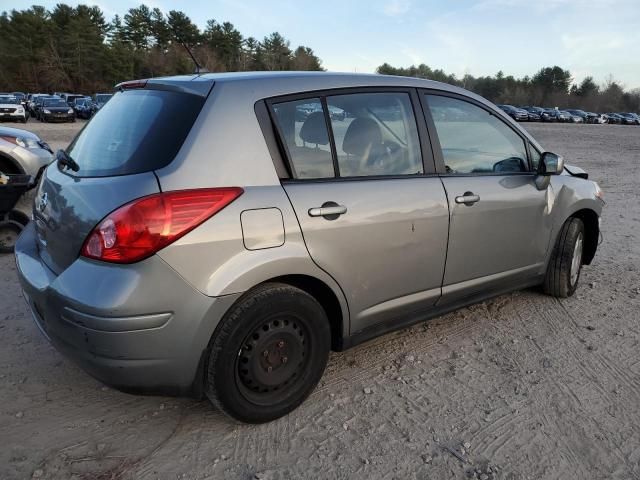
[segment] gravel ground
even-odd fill
[[[11,255],[0,256],[0,439],[0,478],[94,479],[333,478],[573,479],[577,478],[640,479],[640,276],[640,207],[638,203],[640,128],[619,126],[525,124],[547,149],[563,154],[568,162],[585,168],[604,187],[607,203],[603,220],[604,240],[592,265],[585,268],[576,296],[562,301],[529,290],[506,295],[384,337],[339,354],[333,354],[320,386],[299,409],[282,419],[259,427],[233,424],[205,402],[175,398],[131,396],[103,386],[60,355],[37,331],[23,302]],[[26,125],[58,148],[82,125],[47,125],[34,122]]]

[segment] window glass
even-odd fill
[[[542,155],[541,154],[534,146],[530,144],[531,162],[533,171],[537,171],[540,160]]]
[[[80,166],[77,176],[107,176],[129,174],[151,171],[168,165],[175,157],[187,136],[204,103],[204,99],[198,96],[166,91],[141,89],[118,92],[86,126],[69,146],[67,152]],[[50,102],[69,107],[62,99],[45,100],[45,108]]]
[[[385,175],[409,175],[423,173],[423,168],[417,128],[409,95],[405,93],[361,93],[328,97],[327,104],[338,157],[339,172],[341,177]]]
[[[466,101],[444,96],[426,95],[428,105],[434,121],[441,146],[447,172],[453,174],[486,173],[510,173],[527,171],[527,155],[524,141],[508,126],[489,112]]]
[[[320,99],[315,98],[274,104],[273,109],[277,122],[291,160],[295,178],[304,179],[329,178],[334,176],[334,170],[325,117]]]

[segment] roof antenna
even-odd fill
[[[195,65],[195,69],[194,74],[210,73],[207,69],[201,66],[186,43],[183,40],[174,27],[170,25],[170,29],[171,28],[177,40],[184,48],[187,52],[191,58]]]

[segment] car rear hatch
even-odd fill
[[[170,164],[182,146],[214,82],[195,82],[199,77],[177,77],[170,79],[122,84],[114,96],[74,139],[61,157],[72,160],[54,162],[47,168],[39,187],[34,204],[34,216],[39,252],[44,263],[58,275],[77,259],[87,236],[100,221],[111,212],[132,200],[159,192],[159,184],[153,171]]]

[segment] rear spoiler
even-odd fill
[[[119,91],[142,89],[171,91],[204,97],[208,96],[215,83],[213,80],[201,75],[187,76],[165,77],[146,79],[141,79],[122,82],[115,85],[114,90]]]

